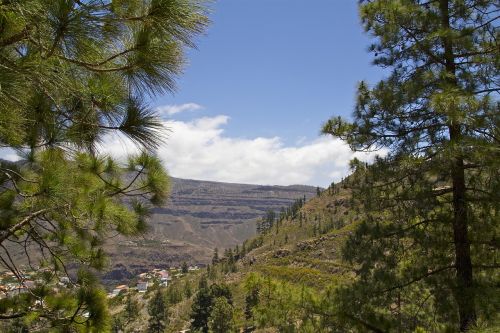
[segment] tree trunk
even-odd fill
[[[455,150],[453,158],[451,162],[451,175],[453,190],[453,228],[455,253],[456,287],[455,296],[458,306],[460,321],[460,331],[465,331],[473,325],[476,320],[475,303],[475,293],[473,283],[473,274],[470,250],[470,243],[468,237],[468,220],[466,194],[464,160],[461,150],[462,132],[461,125],[455,121],[450,121],[449,128],[450,143]],[[444,55],[446,63],[447,78],[447,84],[457,87],[457,82],[455,76],[456,70],[454,58],[452,41],[450,37],[446,36],[443,40]],[[442,24],[444,29],[450,29],[449,16],[449,0],[440,0],[440,9],[442,17]]]
[[[473,325],[476,320],[475,305],[475,294],[473,284],[473,275],[470,251],[470,243],[468,237],[468,230],[467,207],[465,195],[465,179],[463,157],[454,158],[451,174],[453,187],[453,224],[455,255],[455,260],[457,284],[455,294],[456,299],[458,304],[460,320],[460,330],[465,331]],[[459,128],[450,127],[450,139],[452,142],[460,135]]]

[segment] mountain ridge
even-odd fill
[[[270,210],[278,211],[283,207],[288,207],[294,200],[305,197],[310,198],[316,195],[317,187],[305,185],[260,185],[196,180],[171,177],[170,195],[166,203],[152,209],[152,213],[149,220],[150,231],[140,237],[111,239],[105,246],[110,258],[109,269],[103,275],[104,283],[113,283],[124,280],[140,271],[156,268],[178,266],[183,262],[194,264],[205,264],[210,261],[214,248],[223,249],[233,247],[256,235],[256,220],[263,216]]]

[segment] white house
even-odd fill
[[[136,286],[138,291],[141,292],[146,292],[148,287],[148,282],[146,281],[139,281]]]

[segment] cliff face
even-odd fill
[[[271,209],[277,211],[282,207],[287,207],[295,200],[304,196],[308,199],[316,194],[316,187],[298,185],[288,186],[270,186],[223,183],[172,178],[171,196],[165,205],[154,209],[150,221],[150,231],[142,237],[130,239],[110,239],[106,247],[111,256],[109,272],[104,275],[104,279],[118,280],[131,273],[154,267],[176,266],[185,261],[189,263],[204,263],[209,261],[215,247],[221,249],[234,246],[255,235],[255,221]]]

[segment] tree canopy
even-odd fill
[[[344,257],[357,266],[357,281],[349,288],[339,293],[345,302],[344,309],[356,310],[359,321],[384,330],[394,326],[406,331],[421,326],[434,330],[444,325],[464,331],[474,326],[479,318],[489,318],[499,305],[487,297],[498,283],[498,238],[500,118],[498,97],[500,93],[498,27],[500,9],[497,1],[479,0],[439,0],[431,1],[409,0],[361,0],[360,11],[363,24],[375,41],[369,50],[374,53],[374,64],[391,71],[388,77],[372,86],[364,82],[359,83],[357,102],[352,122],[334,117],[324,125],[323,132],[346,140],[354,151],[382,150],[385,155],[369,166],[354,160],[352,165],[356,172],[349,180],[354,190],[353,198],[367,210],[359,226],[344,250]]]
[[[0,319],[22,318],[35,331],[49,325],[64,330],[84,328],[99,331],[109,328],[104,291],[93,276],[93,270],[103,268],[106,262],[102,246],[107,237],[115,235],[135,235],[145,231],[149,206],[165,199],[168,189],[167,174],[154,151],[164,140],[165,128],[158,114],[148,106],[148,99],[158,94],[175,90],[175,79],[182,73],[185,47],[194,47],[194,37],[203,32],[208,22],[205,4],[196,0],[85,0],[29,1],[0,1],[0,147],[15,150],[21,159],[15,163],[0,161],[0,265],[15,275],[20,291],[18,298],[0,300]],[[126,136],[138,146],[140,152],[122,162],[103,153],[102,145],[107,136],[117,133]],[[64,276],[70,276],[66,286],[58,293],[51,287]],[[27,269],[36,273],[35,284],[28,284]],[[69,274],[76,266],[78,272]]]
[[[150,300],[148,306],[148,313],[150,317],[147,332],[150,333],[161,333],[165,331],[166,325],[168,318],[168,312],[167,305],[164,298],[165,298],[161,289],[158,289],[154,294]]]

